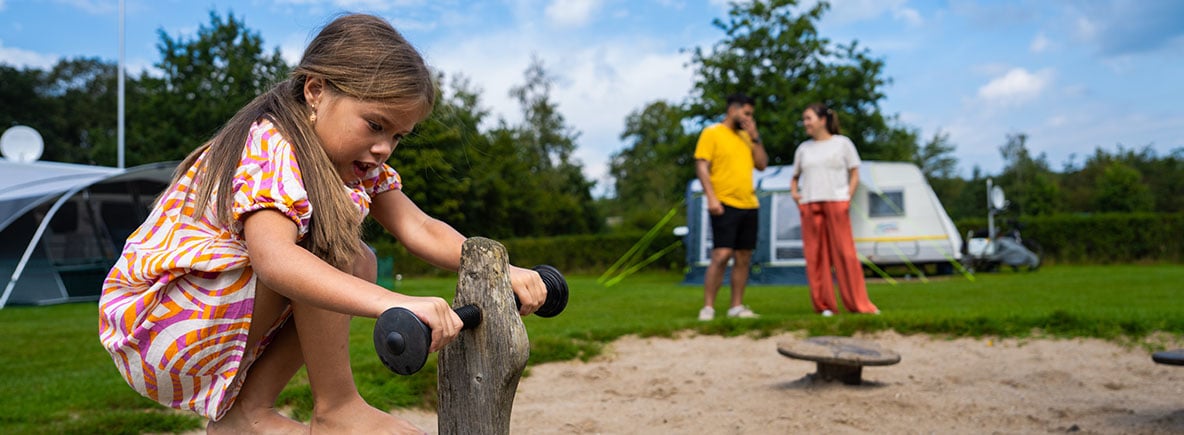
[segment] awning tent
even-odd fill
[[[37,305],[97,299],[103,279],[119,254],[126,237],[140,225],[156,196],[167,186],[177,162],[162,162],[125,169],[40,161],[22,162],[0,159],[0,308],[13,304]]]

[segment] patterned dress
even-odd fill
[[[199,219],[192,219],[195,167],[162,195],[150,216],[127,240],[123,253],[105,280],[99,306],[99,337],[128,384],[145,396],[173,408],[191,410],[217,421],[230,408],[243,382],[247,368],[259,356],[291,312],[285,312],[250,355],[245,354],[252,316],[256,280],[242,233],[242,216],[261,209],[274,209],[288,216],[298,227],[300,238],[307,234],[312,211],[293,149],[269,121],[261,120],[252,126],[234,180],[233,221],[228,225],[219,224],[213,206]],[[346,188],[364,217],[369,211],[371,196],[402,187],[400,178],[392,168],[384,164],[368,173],[360,185]]]

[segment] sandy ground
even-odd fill
[[[690,336],[676,339],[626,338],[614,342],[601,357],[589,362],[564,362],[533,366],[519,386],[513,410],[511,432],[517,434],[627,434],[650,433],[703,434],[876,433],[1184,433],[1184,367],[1155,365],[1146,349],[1097,340],[1006,339],[946,339],[885,333],[856,337],[871,340],[902,355],[899,365],[864,368],[864,385],[854,386],[814,380],[815,364],[783,357],[776,350],[778,341],[799,339],[805,336],[793,333],[760,339],[744,337]],[[428,412],[402,410],[395,412],[435,434],[436,416]],[[1169,347],[1184,347],[1178,338],[1161,339]]]

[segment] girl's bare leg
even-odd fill
[[[308,433],[309,427],[281,415],[275,408],[276,398],[303,364],[303,356],[294,323],[290,320],[279,330],[266,350],[249,369],[240,392],[232,406],[220,420],[207,423],[207,434],[276,433]],[[289,303],[287,299],[257,282],[253,317],[246,348],[248,353],[253,352],[269,328],[274,325]]]
[[[350,316],[313,307],[306,304],[293,303],[295,321],[314,399],[313,418],[310,425],[313,432],[370,434],[377,433],[409,433],[420,434],[425,433],[408,422],[367,404],[357,391],[350,364],[348,347]],[[356,276],[373,282],[376,278],[376,260],[373,254],[366,248],[367,255],[357,262],[351,272]]]

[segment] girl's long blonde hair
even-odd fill
[[[253,100],[228,121],[210,141],[193,151],[178,168],[172,183],[177,183],[202,154],[206,153],[193,180],[196,190],[193,216],[202,216],[216,191],[216,208],[219,222],[227,223],[232,220],[233,180],[251,126],[261,119],[269,119],[292,146],[301,170],[302,180],[313,208],[309,232],[299,245],[336,267],[344,269],[361,254],[360,233],[361,220],[343,182],[323,148],[310,120],[311,108],[304,96],[305,83],[312,77],[322,78],[326,84],[326,90],[365,101],[378,102],[394,107],[418,111],[421,120],[431,111],[436,95],[432,74],[417,51],[386,20],[368,15],[346,15],[331,21],[310,43],[289,78]]]

